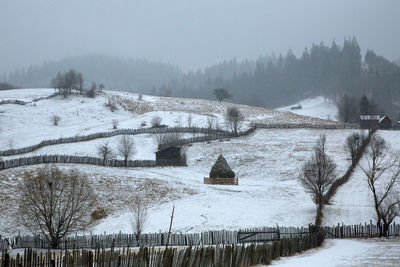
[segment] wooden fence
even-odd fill
[[[104,166],[115,167],[156,167],[156,161],[152,160],[128,160],[126,166],[124,160],[120,160],[114,159],[103,161],[103,159],[95,157],[80,156],[66,155],[40,155],[38,156],[27,157],[12,159],[10,160],[0,161],[0,170],[19,167],[23,166],[39,164],[59,163],[82,164],[86,164]]]
[[[310,234],[309,228],[305,227],[264,227],[260,228],[243,229],[236,231],[207,231],[199,233],[171,233],[169,241],[169,245],[174,246],[199,246],[223,244],[236,244],[254,242],[260,242],[280,240],[286,238],[300,237]],[[114,247],[132,247],[145,246],[149,247],[158,246],[165,246],[168,237],[168,233],[160,233],[144,233],[137,242],[135,234],[125,234],[121,233],[117,234],[99,235],[87,235],[79,236],[75,235],[66,237],[60,244],[60,248],[66,249],[79,248],[88,248],[93,249],[99,247],[109,248]],[[368,224],[348,225],[339,224],[335,226],[323,226],[322,229],[326,238],[342,238],[377,237],[379,232],[378,226],[371,221]],[[47,241],[42,236],[19,236],[12,238],[0,238],[0,249],[17,248],[49,248]],[[392,223],[389,228],[388,236],[395,237],[400,237],[400,224]]]
[[[323,229],[326,234],[326,238],[359,238],[374,237],[378,237],[379,233],[379,227],[371,221],[369,224],[349,225],[338,224],[337,226],[327,227],[323,227]],[[400,225],[395,223],[394,223],[389,226],[388,237],[400,237]]]
[[[28,102],[16,99],[12,99],[0,100],[0,105],[10,104],[25,105],[30,103],[35,102],[46,99],[49,99],[58,95],[60,94],[57,92],[56,92],[49,96],[45,96],[36,98],[31,101],[28,101]]]
[[[199,233],[173,233],[170,235],[169,244],[173,246],[215,245],[218,244],[235,244],[249,242],[272,241],[290,237],[301,236],[309,232],[308,228],[300,227],[264,227],[260,228],[243,229],[238,231],[227,231],[223,230],[215,231],[207,231]],[[104,248],[129,246],[131,247],[146,246],[150,247],[155,246],[165,246],[168,238],[168,233],[152,233],[142,234],[139,241],[136,240],[136,234],[120,234],[97,235],[69,236],[63,239],[59,248],[89,248],[106,247]],[[0,239],[0,249],[5,249],[9,247],[16,248],[48,248],[49,246],[44,237],[38,236],[18,236],[18,237],[6,239]],[[243,236],[250,234],[254,234],[256,231],[258,234],[242,240]]]
[[[158,145],[158,149],[160,150],[165,149],[172,146],[179,146],[200,142],[205,142],[209,141],[222,139],[228,137],[232,137],[232,135],[228,133],[223,133],[219,134],[208,134],[204,136],[201,136],[189,138],[183,138],[176,140],[175,140],[171,143],[163,143]]]
[[[18,254],[12,257],[4,251],[1,258],[2,266],[7,267],[21,266],[22,267],[28,267],[83,266],[133,266],[142,267],[161,266],[165,267],[180,266],[193,266],[200,267],[223,266],[230,267],[249,266],[259,264],[268,264],[273,260],[283,256],[289,256],[321,245],[324,239],[322,234],[318,233],[314,233],[301,237],[296,237],[273,242],[235,245],[198,246],[194,247],[190,246],[186,248],[171,248],[167,249],[142,247],[138,250],[133,250],[129,248],[105,250],[104,248],[97,248],[93,250],[81,250],[73,249],[72,251],[66,250],[41,252],[30,249],[26,249],[23,254]]]
[[[121,129],[113,131],[102,132],[86,135],[79,135],[70,137],[46,140],[31,146],[0,151],[0,156],[9,156],[23,154],[31,152],[43,147],[53,145],[88,141],[100,138],[106,138],[121,135],[155,134],[176,133],[197,133],[206,134],[209,136],[181,139],[180,141],[182,145],[195,142],[201,142],[228,137],[238,137],[245,136],[253,132],[257,129],[272,129],[276,128],[281,129],[309,128],[314,129],[357,129],[359,128],[357,124],[345,124],[341,123],[331,124],[259,124],[257,123],[245,131],[240,132],[236,135],[226,131],[207,128],[191,127],[176,127],[154,128],[128,129]],[[166,144],[162,147],[170,146],[172,144]]]
[[[286,124],[282,123],[272,123],[264,124],[256,123],[254,127],[258,128],[275,129],[273,128],[282,129],[289,129],[300,128],[319,129],[358,129],[360,128],[358,124],[342,123],[289,123]]]
[[[225,131],[204,128],[190,127],[167,127],[165,128],[152,128],[130,129],[121,129],[113,131],[105,132],[101,132],[87,135],[83,135],[56,139],[45,140],[35,145],[20,148],[16,149],[12,149],[0,151],[0,156],[9,156],[22,154],[32,152],[40,148],[47,146],[70,143],[88,141],[100,138],[106,138],[121,135],[155,134],[176,133],[199,133],[213,135],[225,135],[229,133]]]

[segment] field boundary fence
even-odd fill
[[[194,266],[198,267],[221,266],[229,266],[233,267],[246,266],[253,266],[257,264],[268,264],[273,260],[285,256],[290,256],[303,251],[320,246],[324,239],[322,233],[313,233],[306,236],[298,237],[271,242],[232,245],[198,246],[191,246],[180,248],[171,248],[165,249],[150,247],[142,247],[136,251],[128,247],[120,249],[114,249],[113,247],[109,250],[102,248],[97,248],[92,250],[82,249],[51,251],[44,252],[31,249],[26,249],[23,253],[12,256],[7,252],[2,252],[1,257],[2,266],[6,267],[17,266],[25,267],[76,266],[127,266],[144,267],[161,266],[165,267],[180,266]]]

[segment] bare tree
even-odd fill
[[[127,162],[130,157],[134,155],[135,151],[134,142],[131,136],[123,135],[120,139],[118,147],[118,152],[119,150],[120,155],[124,157],[124,161],[125,167],[127,166]]]
[[[365,141],[365,136],[359,133],[354,133],[347,137],[345,147],[345,149],[350,155],[353,166],[356,163],[357,159],[360,155],[360,150],[363,145]]]
[[[117,129],[119,122],[118,120],[114,119],[113,118],[112,123],[113,129]]]
[[[193,127],[192,126],[192,116],[190,112],[187,118],[188,129],[189,128]]]
[[[57,115],[52,115],[50,119],[54,126],[57,126],[59,123],[61,119],[61,117]]]
[[[77,78],[78,90],[80,93],[81,95],[83,92],[83,87],[84,79],[82,73],[79,72],[77,75]]]
[[[399,188],[400,166],[400,162],[397,158],[393,159],[388,156],[389,150],[384,139],[374,134],[371,139],[367,152],[365,153],[366,165],[360,167],[366,176],[369,188],[373,196],[374,207],[376,214],[377,224],[379,231],[379,236],[387,236],[389,227],[393,220],[400,214],[400,195]]]
[[[172,133],[160,134],[156,135],[156,140],[159,148],[164,145],[171,145],[171,146],[179,144],[179,142],[181,135],[179,132],[176,132]]]
[[[151,124],[153,128],[157,128],[161,126],[161,117],[157,116],[153,116],[155,117],[152,117],[151,122]]]
[[[111,157],[112,157],[114,153],[113,152],[111,147],[110,147],[108,142],[105,142],[96,147],[99,155],[103,160],[103,165],[105,165],[106,160],[107,160]]]
[[[58,248],[62,238],[72,233],[83,230],[89,225],[90,221],[89,211],[94,203],[94,195],[86,176],[81,174],[76,171],[65,172],[53,167],[51,168],[42,168],[36,174],[34,171],[26,172],[19,186],[20,197],[19,202],[18,217],[21,224],[22,224],[34,234],[40,234],[44,236],[51,248]]]
[[[134,231],[137,242],[139,243],[140,238],[142,233],[146,226],[148,217],[148,203],[144,200],[142,196],[136,195],[132,200],[130,203],[129,207],[133,217],[131,221],[132,230]]]
[[[326,135],[324,134],[319,137],[316,145],[313,149],[313,154],[311,158],[302,166],[301,172],[298,178],[305,190],[307,192],[311,194],[313,201],[317,207],[317,214],[315,223],[316,227],[321,225],[322,214],[323,200],[324,195],[329,189],[336,179],[335,174],[336,165],[326,153]]]
[[[233,134],[238,135],[238,131],[243,123],[245,119],[244,115],[241,112],[237,107],[228,107],[225,114],[225,121],[229,128]]]
[[[214,126],[214,118],[212,117],[207,117],[207,128],[209,133],[211,132]]]
[[[92,82],[92,84],[89,90],[88,90],[86,95],[91,98],[95,98],[96,97],[97,85],[95,82]]]
[[[213,95],[217,98],[220,103],[222,102],[222,100],[231,98],[232,97],[230,93],[224,88],[217,88],[213,90]]]

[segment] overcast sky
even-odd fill
[[[364,53],[368,49],[372,49],[391,60],[400,59],[400,0],[336,0],[332,1],[312,0],[184,0],[50,0],[0,0],[0,72],[6,71],[32,64],[39,64],[46,60],[88,53],[99,53],[125,57],[141,58],[178,64],[184,69],[191,69],[205,66],[232,57],[255,59],[260,55],[285,53],[289,47],[297,54],[314,42],[322,41],[328,44],[334,39],[341,45],[345,36],[356,36]]]

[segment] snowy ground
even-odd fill
[[[46,146],[29,153],[10,156],[4,156],[3,159],[7,160],[15,158],[36,156],[39,155],[74,155],[78,156],[101,157],[99,154],[99,147],[107,143],[112,152],[109,158],[120,159],[124,159],[118,151],[118,147],[120,143],[121,135],[108,138],[100,138],[90,141]],[[157,135],[151,134],[141,134],[139,135],[133,135],[129,137],[134,141],[135,151],[133,155],[130,159],[133,160],[155,160],[155,153],[158,149]],[[204,134],[180,133],[178,138],[191,138],[197,136],[201,136]]]
[[[158,116],[162,118],[162,124],[170,126],[188,126],[189,114],[192,118],[191,126],[207,127],[207,119],[211,118],[223,128],[225,127],[223,115],[227,107],[234,104],[203,100],[147,96],[143,96],[142,100],[138,101],[138,95],[129,93],[110,91],[105,91],[99,96],[93,99],[76,95],[65,98],[61,96],[24,105],[9,104],[0,106],[0,148],[4,149],[17,148],[35,144],[45,139],[52,139],[112,130],[112,120],[119,120],[119,128],[140,128],[143,122],[148,128],[153,117]],[[305,117],[294,114],[269,110],[262,108],[243,105],[237,105],[246,116],[246,120],[243,127],[247,128],[251,122],[278,123],[300,123],[305,122],[328,123],[326,121],[314,118]],[[15,90],[0,91],[0,98],[21,99],[29,99],[52,94],[54,89],[17,89]],[[113,112],[104,105],[110,98],[114,98],[119,110]],[[53,126],[50,119],[52,115],[59,115],[61,120],[58,126]]]
[[[272,261],[272,266],[287,267],[292,267],[325,266],[323,267],[352,266],[400,266],[400,239],[348,239],[344,240],[336,239],[335,240],[329,239],[330,240],[325,240],[322,248],[312,249],[298,255],[290,257],[283,257],[279,260]]]
[[[143,192],[151,201],[150,222],[146,230],[151,232],[167,229],[170,211],[175,204],[176,210],[175,231],[191,232],[212,229],[236,229],[248,227],[279,225],[286,226],[305,226],[314,220],[315,208],[310,197],[298,183],[297,178],[301,166],[309,157],[316,140],[320,134],[327,133],[328,152],[337,164],[337,175],[343,175],[350,163],[344,148],[345,139],[354,130],[311,130],[299,129],[283,130],[263,129],[243,138],[207,143],[199,143],[185,147],[188,160],[188,167],[122,169],[82,165],[59,165],[67,169],[76,168],[89,175],[99,197],[98,205],[104,207],[110,215],[89,230],[97,233],[108,232],[131,232],[127,204],[134,192]],[[155,97],[146,95],[139,101],[136,94],[118,92],[105,92],[94,99],[74,95],[66,99],[61,96],[27,105],[0,105],[0,147],[4,149],[34,144],[45,139],[111,130],[113,118],[119,121],[119,128],[139,128],[144,121],[149,128],[151,117],[162,116],[162,123],[171,126],[187,126],[189,113],[192,118],[192,125],[206,127],[208,117],[223,124],[223,111],[231,104],[202,100]],[[340,223],[363,223],[373,218],[368,193],[362,172],[358,169],[348,183],[339,190],[325,212],[324,223],[330,225]],[[31,166],[0,172],[0,206],[1,210],[0,225],[8,225],[0,230],[0,234],[15,234],[20,228],[14,225],[15,205],[18,201],[17,183],[24,171],[34,169],[39,166]],[[238,105],[248,118],[245,126],[252,122],[285,122],[300,123],[305,121],[327,123],[322,120],[260,108]],[[56,154],[96,155],[96,146],[106,141],[115,149],[119,137],[113,137],[79,143],[49,146],[28,154]],[[224,155],[239,178],[239,186],[216,186],[203,184],[203,177],[207,176],[214,162],[220,153]],[[156,144],[153,135],[146,134],[134,136],[137,152],[133,159],[154,159]],[[0,96],[15,99],[35,98],[53,93],[52,89],[20,90],[0,91]],[[317,98],[303,102],[304,110],[315,108],[309,115],[325,114],[317,103],[324,100]],[[399,132],[380,131],[393,148],[400,149]],[[112,112],[103,104],[112,96],[118,104],[118,110]],[[49,118],[54,113],[63,117],[59,126],[51,125]]]
[[[338,111],[337,107],[334,103],[327,100],[322,96],[318,96],[318,97],[306,99],[292,105],[275,109],[280,111],[291,112],[300,115],[336,121],[337,119],[337,115]],[[302,109],[291,110],[291,107],[299,106],[297,105],[302,105]]]
[[[351,130],[332,130],[328,131],[296,129],[288,130],[272,130],[262,129],[249,136],[228,141],[214,141],[210,143],[197,143],[185,148],[188,160],[188,167],[145,168],[131,169],[108,168],[96,166],[76,165],[79,170],[89,175],[99,195],[99,206],[105,207],[110,216],[98,223],[91,231],[95,233],[112,232],[130,232],[130,214],[127,210],[130,197],[138,190],[151,198],[152,204],[147,232],[167,231],[171,208],[175,204],[176,210],[173,230],[177,232],[195,232],[212,229],[237,229],[251,227],[269,226],[278,224],[282,226],[305,226],[313,221],[315,209],[310,197],[304,191],[296,179],[301,165],[310,155],[312,147],[320,134],[326,132],[328,141],[327,150],[338,165],[338,175],[344,173],[350,163],[346,158],[343,148],[344,140]],[[18,199],[18,193],[15,186],[22,172],[38,166],[27,167],[2,171],[0,175],[4,175],[2,190],[4,196],[9,196],[4,201],[6,211],[1,215],[0,224],[13,226],[3,230],[3,234],[19,230],[10,219],[14,211],[12,203]],[[207,176],[214,162],[220,153],[224,155],[232,168],[239,175],[239,186],[203,185],[203,178]],[[137,190],[138,186],[144,182],[149,185]],[[58,165],[69,170],[73,165]]]

